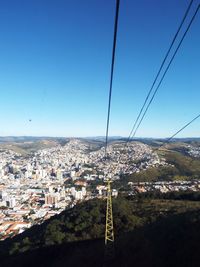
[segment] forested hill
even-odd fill
[[[115,261],[109,266],[134,266],[155,266],[179,266],[184,267],[199,266],[200,254],[200,248],[199,244],[200,236],[200,205],[199,201],[184,200],[168,199],[160,199],[147,196],[134,199],[129,197],[115,199],[113,204],[116,241],[116,250]],[[78,205],[72,209],[67,210],[41,225],[35,226],[14,238],[0,243],[0,254],[1,266],[102,266],[104,246],[105,201],[97,200],[93,200]],[[199,199],[189,196],[188,199]]]

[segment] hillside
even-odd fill
[[[195,156],[190,155],[187,147],[187,143],[183,143],[177,142],[179,143],[175,143],[169,144],[165,147],[161,149],[156,151],[158,153],[159,157],[164,158],[168,166],[153,167],[143,170],[138,173],[129,174],[121,175],[120,181],[115,182],[115,186],[118,188],[122,187],[126,187],[128,182],[139,182],[162,181],[185,180],[200,179],[200,156]],[[193,142],[193,147],[199,150],[200,142]]]
[[[130,266],[134,260],[135,266],[169,266],[197,266],[195,262],[198,257],[200,250],[198,244],[200,236],[200,202],[196,201],[167,199],[156,199],[145,196],[135,199],[131,197],[115,199],[113,205],[115,230],[116,236],[116,261],[112,266]],[[61,214],[47,221],[41,225],[35,226],[14,238],[0,243],[0,258],[3,266],[28,266],[63,266],[64,263],[67,266],[102,266],[103,253],[104,243],[105,201],[97,200],[93,200],[78,205],[72,209],[68,209]],[[187,260],[191,257],[190,264]]]
[[[54,147],[60,144],[62,146],[66,144],[69,140],[68,138],[39,137],[4,137],[0,137],[0,149],[5,150],[5,149],[10,150],[11,150],[22,155],[22,156],[26,156],[39,150]]]

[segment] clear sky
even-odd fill
[[[0,5],[0,88],[1,92],[0,105],[0,136],[7,135],[90,136],[104,135],[105,133],[113,33],[115,6],[115,0],[1,0]],[[170,0],[121,0],[118,33],[111,113],[111,120],[109,134],[114,135],[128,136],[135,119],[153,80],[163,57],[175,33],[189,2],[185,0],[178,1]],[[150,109],[137,134],[140,137],[166,137],[171,135],[200,112],[200,12],[199,12]],[[200,136],[200,119],[178,136]],[[195,0],[190,16],[194,11],[200,0]]]

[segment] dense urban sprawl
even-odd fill
[[[61,212],[68,207],[72,207],[81,201],[97,197],[105,197],[106,193],[106,187],[104,181],[108,178],[115,180],[119,179],[121,174],[128,174],[137,173],[150,167],[157,167],[167,165],[164,158],[160,158],[149,146],[138,142],[131,142],[128,146],[118,142],[113,143],[108,146],[107,157],[105,160],[105,148],[95,149],[91,149],[89,143],[83,141],[78,139],[71,139],[68,143],[63,146],[59,145],[51,148],[40,150],[28,156],[23,156],[10,150],[0,150],[0,206],[1,210],[0,215],[0,239],[2,240],[22,232],[33,225],[41,223],[52,216]],[[153,183],[129,183],[133,193],[138,192],[146,192],[153,189],[159,190],[165,192],[172,190],[185,190],[189,188],[195,190],[199,186],[190,182],[157,182]],[[117,196],[118,191],[114,188],[112,191],[113,196]],[[93,190],[89,185],[94,182]],[[101,182],[95,185],[95,181]]]

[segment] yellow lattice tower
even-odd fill
[[[108,180],[107,183],[107,204],[106,217],[106,221],[105,238],[105,260],[112,260],[114,257],[114,235],[113,222],[112,205],[112,197],[111,184],[111,180]]]

